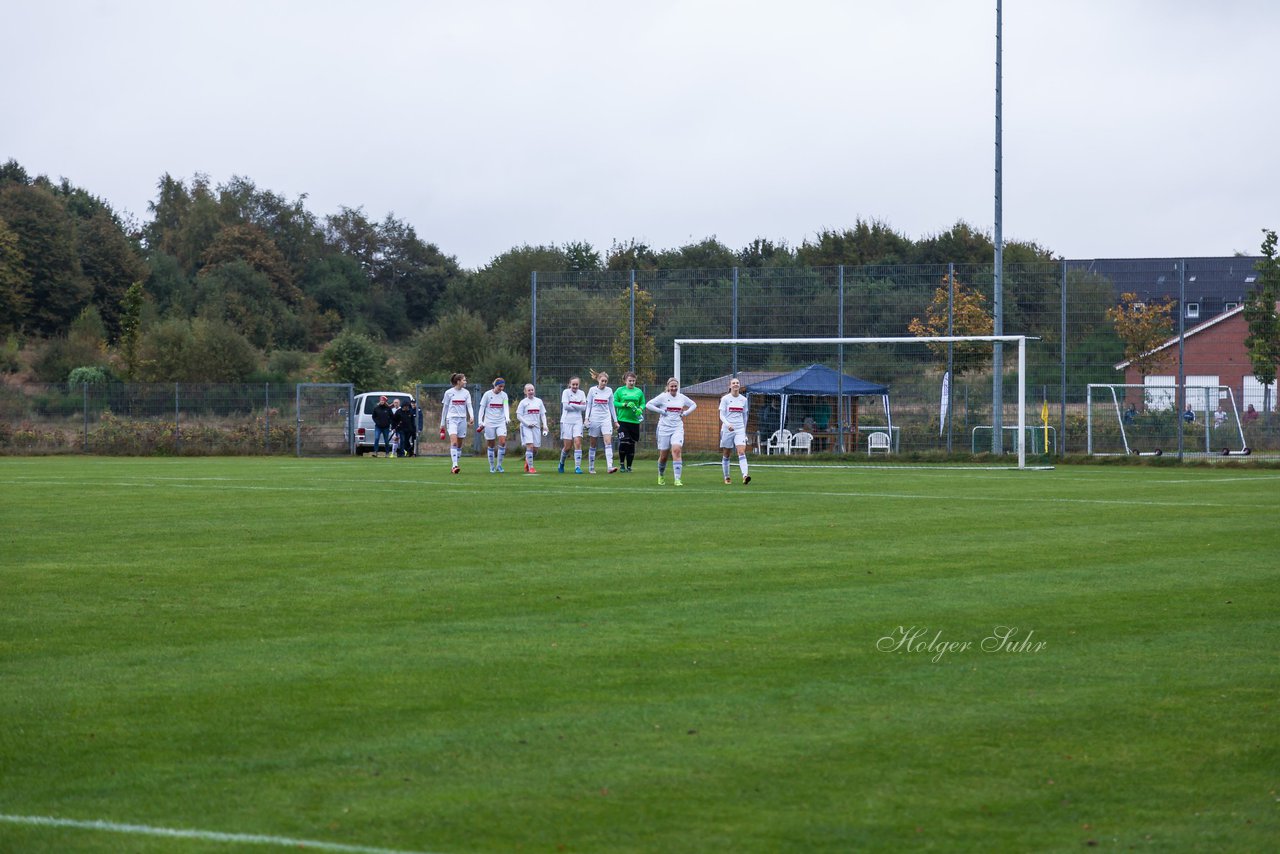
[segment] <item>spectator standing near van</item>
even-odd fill
[[[460,470],[461,445],[466,436],[467,425],[475,418],[470,392],[465,388],[466,376],[461,373],[454,373],[451,377],[452,387],[445,392],[442,400],[441,435],[442,440],[447,436],[450,443],[450,454],[453,474],[458,474]]]
[[[388,457],[391,453],[391,432],[394,414],[392,409],[388,404],[388,398],[383,394],[371,413],[371,417],[375,428],[373,448],[373,456],[378,457],[380,444],[385,441]]]
[[[586,410],[587,396],[580,388],[580,377],[572,376],[567,387],[562,393],[561,402],[561,430],[562,448],[558,468],[559,473],[563,474],[565,470],[565,461],[572,448],[575,474],[582,474],[581,464],[582,456],[583,416]]]
[[[524,387],[524,397],[518,405],[516,415],[520,433],[520,440],[525,449],[525,473],[537,474],[534,464],[535,454],[541,443],[541,438],[547,436],[549,432],[543,401],[535,395],[535,386],[527,383]]]
[[[505,390],[505,381],[501,376],[493,380],[493,387],[482,395],[476,415],[476,429],[486,441],[490,473],[500,473],[504,471],[503,466],[507,436],[507,426],[510,419],[509,399]]]
[[[420,413],[413,398],[411,397],[397,411],[394,426],[400,436],[401,455],[409,457],[417,456],[417,437],[419,426]]]
[[[597,383],[587,394],[586,424],[589,437],[588,472],[594,475],[598,441],[603,444],[607,473],[612,474],[618,470],[614,467],[612,439],[617,423],[613,405],[614,391],[608,385],[609,374],[602,371],[596,375]]]

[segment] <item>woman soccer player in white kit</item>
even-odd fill
[[[540,447],[542,437],[546,437],[549,431],[543,401],[535,395],[535,386],[527,383],[524,387],[524,397],[517,406],[516,416],[519,427],[521,441],[525,448],[525,472],[531,474],[537,473],[533,463],[536,450]]]
[[[470,392],[465,388],[466,376],[461,373],[454,373],[451,377],[452,387],[444,393],[441,422],[441,439],[448,435],[453,474],[458,474],[460,470],[460,458],[462,441],[466,436],[467,425],[474,419],[474,415]]]
[[[665,391],[646,403],[646,409],[659,414],[656,435],[657,446],[659,450],[659,466],[658,485],[665,485],[666,462],[669,455],[673,459],[674,481],[675,486],[682,486],[682,448],[684,441],[684,417],[696,409],[698,404],[679,391],[679,382],[673,377],[668,380]]]
[[[725,484],[730,484],[730,451],[736,447],[743,485],[749,484],[751,480],[746,452],[747,437],[746,430],[748,415],[748,398],[741,394],[741,381],[734,377],[729,384],[729,392],[722,397],[719,404],[719,414],[721,425],[720,447],[722,452],[722,467]]]
[[[486,440],[490,473],[502,473],[506,447],[507,426],[510,419],[509,399],[505,390],[505,381],[501,376],[493,381],[493,387],[482,395],[476,414],[476,429]]]
[[[561,404],[561,437],[563,445],[558,466],[559,473],[563,474],[565,470],[565,462],[571,448],[573,452],[575,474],[582,474],[581,462],[582,456],[583,416],[586,410],[587,400],[586,394],[580,389],[580,378],[575,376],[570,378],[568,386],[562,393]]]
[[[617,422],[613,404],[614,392],[608,385],[609,373],[601,371],[596,377],[598,385],[587,392],[586,418],[589,441],[588,472],[594,475],[598,440],[603,442],[607,473],[612,474],[618,471],[613,462],[613,453],[612,438],[617,428]]]

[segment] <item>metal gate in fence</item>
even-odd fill
[[[350,455],[354,453],[353,420],[353,406],[354,388],[352,384],[303,383],[297,386],[297,456],[331,456]]]

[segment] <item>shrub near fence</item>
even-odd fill
[[[70,387],[64,384],[2,388],[0,392],[0,454],[88,453],[110,455],[222,455],[293,454],[296,450],[296,386],[283,384],[137,384],[111,383]]]

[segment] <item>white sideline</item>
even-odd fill
[[[199,830],[164,828],[97,820],[88,821],[39,816],[25,816],[0,814],[0,823],[45,827],[58,827],[104,831],[127,834],[189,839],[205,841],[276,846],[358,854],[427,854],[402,850],[253,834],[238,834]]]

